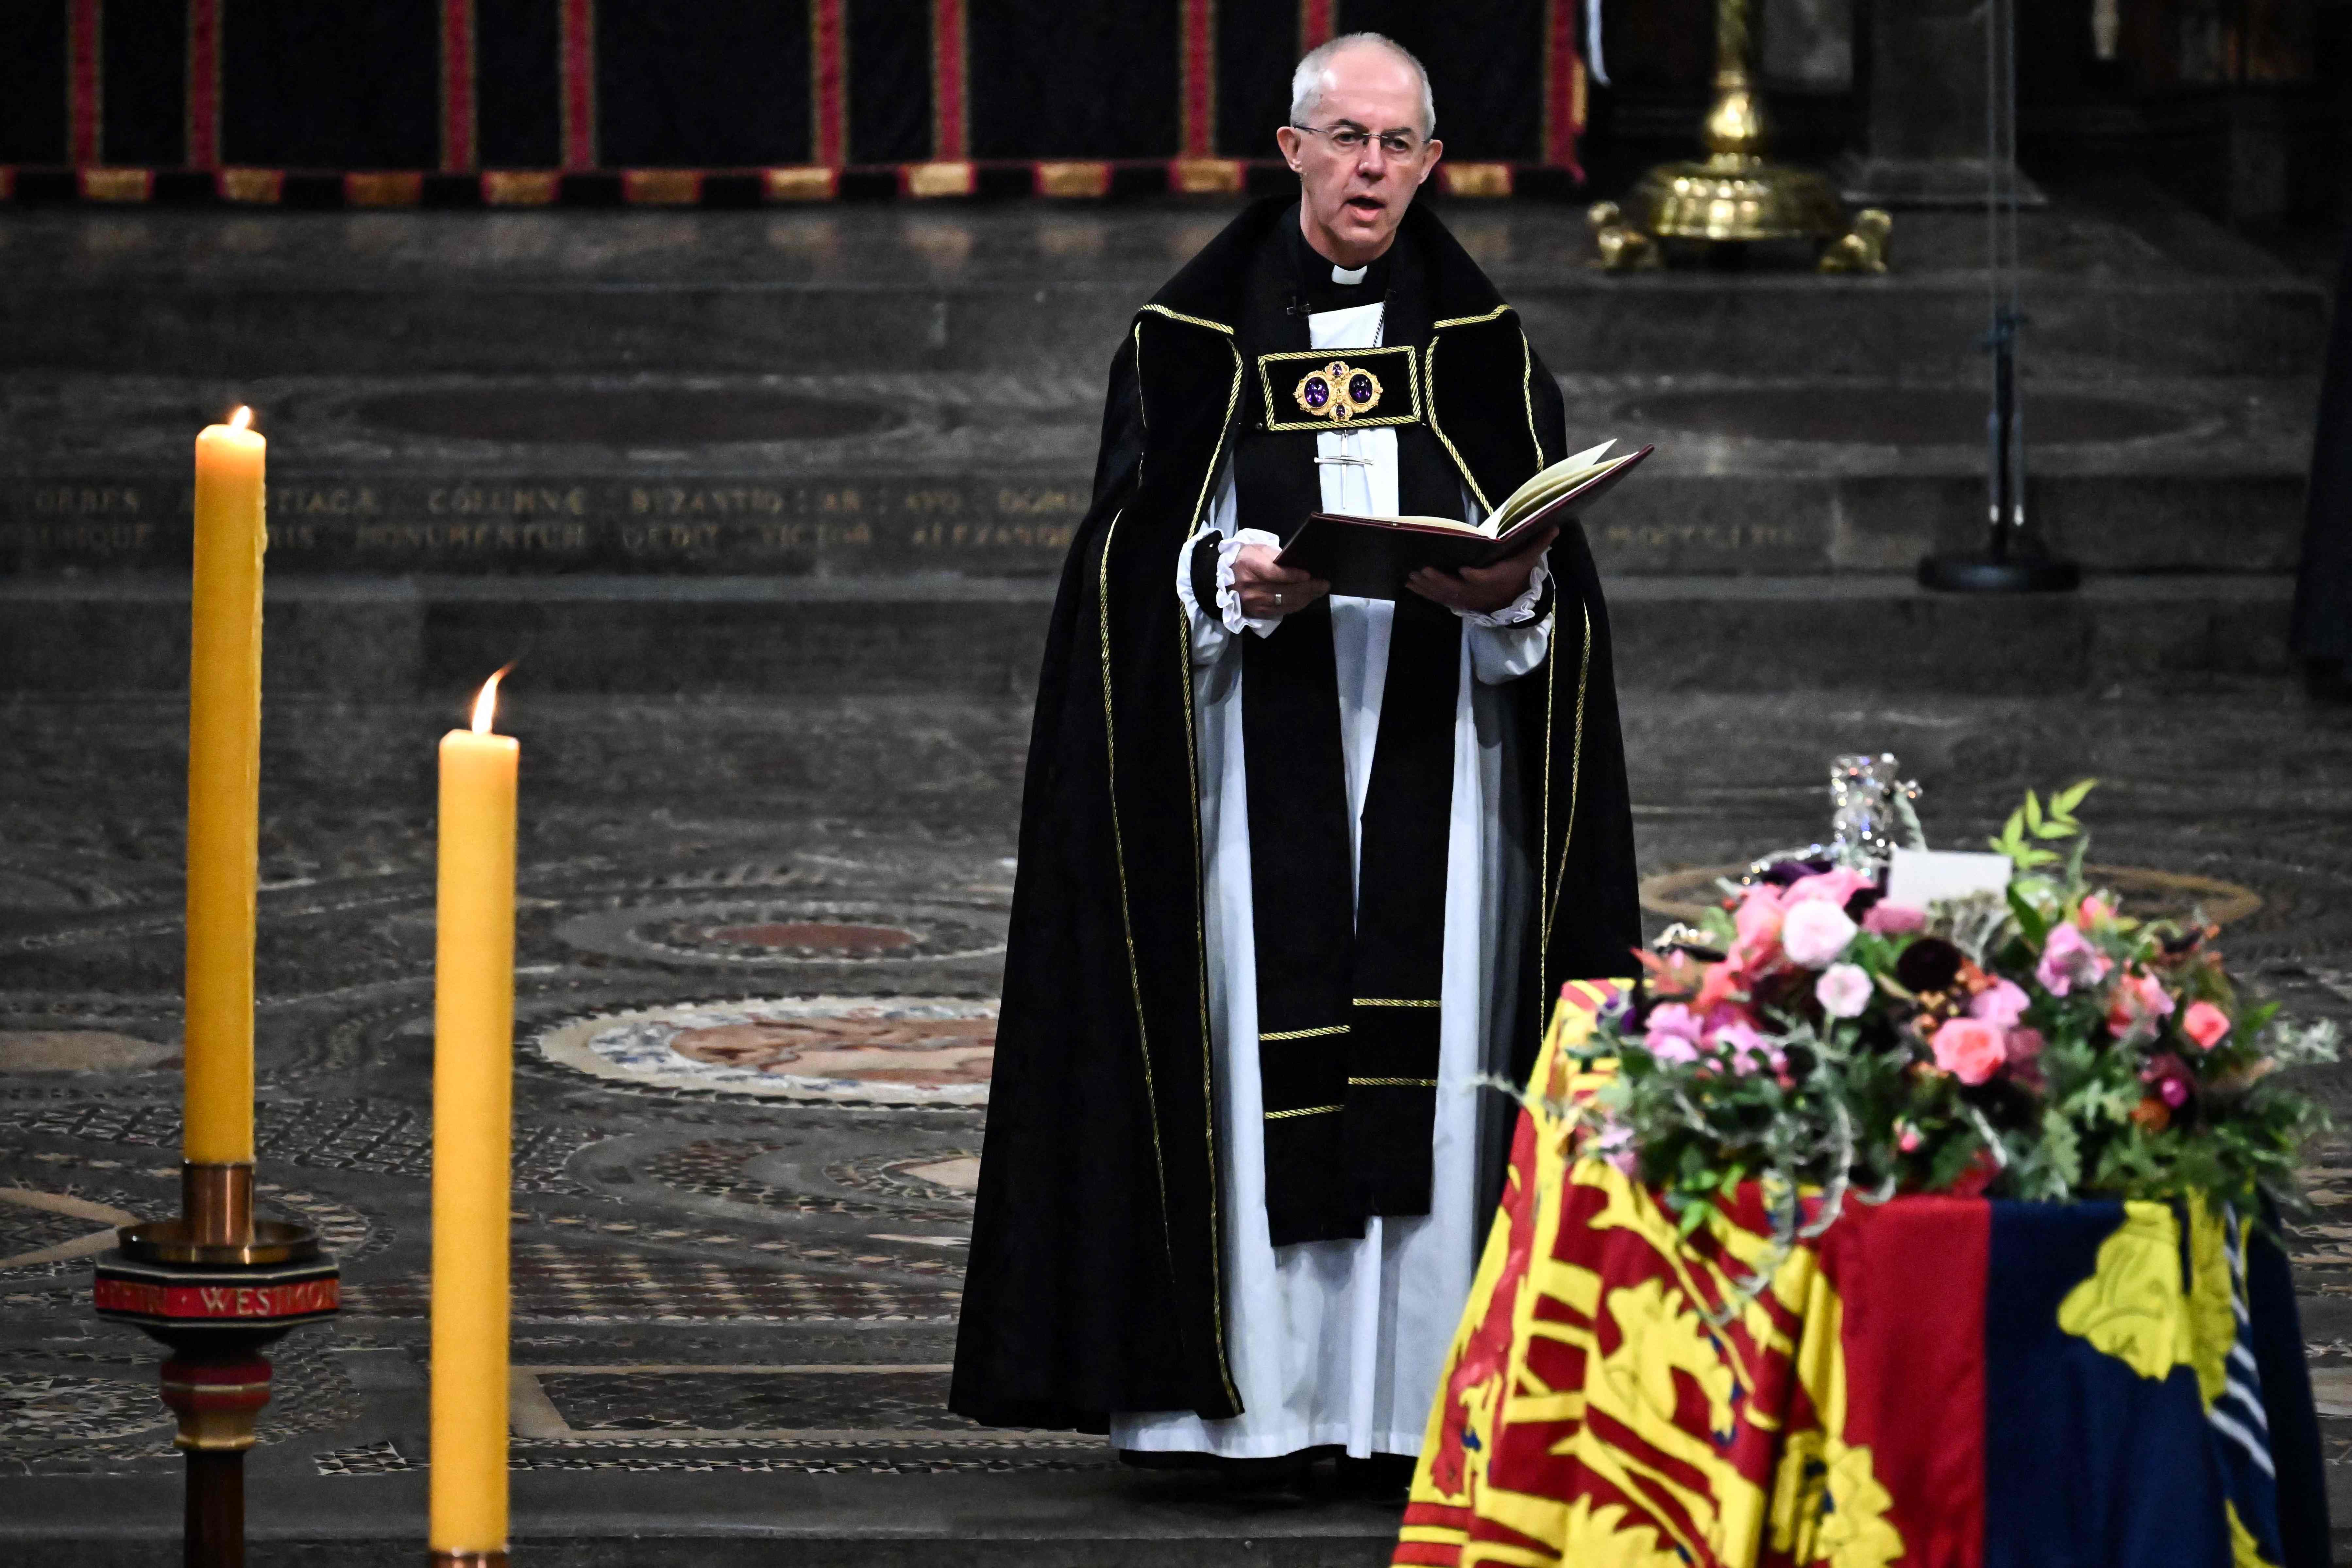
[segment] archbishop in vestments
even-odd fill
[[[1543,549],[1459,575],[1423,572],[1397,600],[1337,597],[1273,556],[1312,510],[1482,518],[1536,470],[1569,454],[1561,396],[1510,307],[1435,216],[1410,202],[1438,156],[1425,75],[1394,45],[1360,34],[1302,61],[1282,142],[1302,193],[1249,207],[1138,312],[1112,365],[1093,504],[1065,564],[1038,689],[989,1120],[950,1405],[981,1423],[1106,1431],[1122,1450],[1265,1458],[1314,1450],[1413,1455],[1470,1282],[1516,1106],[1475,1080],[1528,1070],[1562,981],[1624,973],[1638,938],[1630,822],[1606,616],[1588,547],[1573,521]]]

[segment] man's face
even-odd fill
[[[1387,49],[1369,45],[1345,49],[1326,65],[1321,96],[1304,130],[1286,126],[1276,132],[1280,149],[1302,183],[1302,228],[1318,249],[1342,266],[1360,266],[1384,253],[1404,212],[1439,158],[1443,145],[1422,135],[1421,83],[1412,67]]]

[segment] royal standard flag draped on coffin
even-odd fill
[[[2329,1561],[2319,1450],[2284,1258],[2229,1215],[2196,1203],[2029,1204],[1937,1196],[1847,1203],[1833,1225],[1780,1257],[1760,1196],[1750,1186],[1732,1214],[1685,1239],[1649,1194],[1604,1161],[1575,1158],[1561,1108],[1597,1085],[1568,1058],[1614,988],[1583,982],[1569,986],[1533,1078],[1544,1095],[1520,1117],[1506,1191],[1431,1418],[1394,1563],[1415,1565],[1730,1568],[2038,1568],[2320,1565]],[[1738,1286],[1769,1268],[1760,1291]]]

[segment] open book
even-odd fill
[[[1528,479],[1480,524],[1425,516],[1386,517],[1318,512],[1309,515],[1278,556],[1278,563],[1329,581],[1334,595],[1395,599],[1412,573],[1426,566],[1453,571],[1488,564],[1516,553],[1545,528],[1577,512],[1613,486],[1655,449],[1648,446],[1615,458],[1605,457],[1613,440],[1547,467]]]

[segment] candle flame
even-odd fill
[[[229,416],[228,423],[230,428],[240,430],[249,429],[254,417],[253,410],[248,406],[240,405]]]
[[[471,729],[474,733],[491,733],[495,712],[497,689],[500,680],[513,667],[510,662],[488,678],[477,698],[472,712]]]

